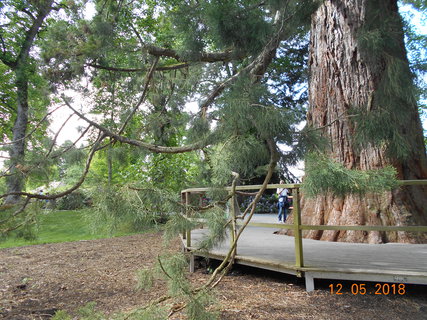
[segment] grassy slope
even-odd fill
[[[6,241],[0,243],[0,248],[4,248],[22,246],[37,244],[61,242],[84,240],[86,240],[110,237],[112,235],[105,233],[92,233],[89,226],[86,221],[85,215],[88,215],[88,210],[69,210],[65,211],[53,210],[46,210],[40,217],[39,231],[37,233],[39,238],[29,241],[22,239],[11,238]],[[114,234],[114,236],[126,235],[125,233]]]

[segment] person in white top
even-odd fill
[[[277,189],[278,199],[278,210],[279,208],[278,215],[278,220],[280,224],[283,221],[283,223],[286,221],[287,215],[288,189],[284,188],[279,188]],[[282,180],[280,180],[280,185],[286,183]],[[283,220],[282,219],[283,216]]]

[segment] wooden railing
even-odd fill
[[[295,267],[299,269],[304,267],[304,261],[302,237],[302,230],[345,230],[368,231],[393,231],[416,232],[427,232],[427,226],[393,226],[361,225],[357,226],[315,225],[305,225],[301,224],[300,195],[300,190],[301,184],[268,184],[267,189],[287,188],[292,190],[293,206],[292,210],[293,218],[293,224],[262,223],[258,222],[250,222],[248,226],[263,227],[281,229],[289,229],[294,231],[295,245]],[[189,194],[194,193],[203,194],[209,190],[209,188],[192,188],[181,191],[181,198],[185,208],[189,205]],[[399,184],[403,186],[414,185],[427,185],[427,180],[401,180]],[[237,186],[235,191],[241,191],[258,190],[263,186],[259,185],[248,185],[246,186]],[[191,248],[191,230],[187,230],[183,235],[183,238],[186,239],[186,247]],[[184,214],[189,220],[188,212],[186,208]],[[231,192],[231,187],[227,187],[226,190]]]

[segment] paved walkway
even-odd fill
[[[256,227],[247,226],[238,242],[237,257],[236,262],[243,264],[281,272],[299,275],[304,274],[306,278],[306,284],[309,291],[314,289],[314,278],[336,279],[404,283],[427,284],[427,244],[418,245],[390,243],[384,244],[341,243],[320,241],[308,239],[303,239],[304,268],[295,268],[294,237],[272,234],[276,230],[272,228]],[[226,240],[209,252],[209,256],[220,259],[224,257],[229,247],[229,241]],[[263,214],[253,216],[252,222],[277,223],[277,215],[270,215]],[[204,229],[192,230],[192,248],[196,247],[208,230]]]

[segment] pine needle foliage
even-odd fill
[[[105,315],[103,313],[96,310],[96,302],[88,302],[84,307],[80,308],[78,312],[79,314],[79,319],[82,320],[103,320],[105,319]]]
[[[174,296],[185,295],[189,294],[190,290],[190,284],[187,280],[185,276],[186,271],[188,267],[188,262],[184,254],[177,254],[175,255],[167,255],[159,256],[157,268],[161,270],[157,272],[163,272],[162,274],[164,278],[168,279],[168,283],[169,293]]]
[[[129,320],[163,320],[168,318],[168,310],[166,306],[159,305],[155,305],[142,310],[136,310],[134,311],[130,314],[126,314],[122,316],[118,316],[111,320],[120,320],[124,319]]]
[[[197,226],[197,224],[191,220],[186,218],[184,215],[178,214],[172,214],[169,218],[165,225],[163,227],[164,234],[163,236],[165,245],[169,244],[173,240],[178,236],[184,232],[188,231]]]
[[[40,201],[31,202],[21,213],[22,202],[10,207],[5,206],[0,208],[0,241],[13,237],[20,239],[33,240],[37,238],[38,224],[41,211],[44,202]],[[15,213],[20,212],[19,215]]]
[[[357,194],[362,195],[368,193],[379,193],[396,188],[398,185],[396,169],[391,166],[376,170],[356,170],[348,169],[338,162],[318,153],[310,153],[306,159],[306,176],[302,187],[303,193],[309,197],[314,197],[321,194],[331,193],[336,195],[342,197],[348,194]]]
[[[78,318],[80,320],[106,320],[104,319],[114,320],[163,320],[168,318],[168,311],[166,307],[157,305],[153,306],[140,310],[135,310],[129,314],[106,315],[102,312],[96,310],[96,304],[93,302],[89,302],[83,307],[78,310],[79,317]],[[51,319],[54,320],[69,320],[76,319],[76,317],[71,316],[69,313],[63,310],[58,310],[55,314]]]
[[[152,269],[148,268],[144,268],[146,269],[139,269],[137,272],[137,284],[136,289],[139,290],[143,290],[147,292],[151,289],[153,285],[155,280],[155,276]]]
[[[212,320],[219,319],[219,313],[214,310],[210,311],[209,307],[213,305],[217,302],[215,298],[212,293],[205,290],[202,290],[194,295],[189,297],[189,300],[187,304],[186,312],[188,319],[195,320]]]
[[[102,189],[98,189],[93,193],[95,206],[90,222],[94,229],[102,229],[111,233],[115,232],[120,228],[126,228],[135,231],[139,231],[151,228],[165,221],[170,213],[180,210],[176,194],[170,194],[166,191],[157,189],[154,187],[146,186],[143,188],[137,188],[127,185],[121,187],[113,186]]]
[[[210,159],[212,169],[212,184],[216,187],[228,185],[231,181],[230,171],[239,173],[242,179],[249,179],[264,174],[260,169],[269,162],[269,151],[265,143],[266,140],[274,138],[282,142],[292,142],[292,124],[295,119],[288,110],[275,106],[268,102],[270,94],[265,84],[253,84],[249,78],[242,77],[218,100],[218,110],[214,113],[214,117],[221,119],[216,128],[214,133],[218,141],[215,146],[211,148]]]
[[[381,75],[375,91],[366,106],[354,106],[353,121],[358,128],[354,141],[361,148],[368,142],[377,145],[385,146],[389,155],[402,160],[410,156],[405,135],[405,124],[410,122],[411,117],[417,107],[415,98],[417,93],[413,80],[414,76],[409,68],[407,60],[400,57],[405,57],[403,39],[403,25],[401,17],[397,14],[393,16],[382,1],[368,1],[366,22],[358,35],[358,40],[362,56],[370,65],[375,67],[374,74]]]
[[[233,47],[252,54],[260,51],[263,47],[271,31],[271,25],[265,20],[261,11],[249,8],[254,5],[254,1],[233,1],[215,0],[207,3],[205,12],[208,31],[211,36],[213,43],[218,47]]]
[[[224,241],[227,235],[227,228],[226,228],[228,221],[227,212],[223,209],[217,206],[201,214],[201,218],[206,219],[205,224],[209,231],[208,235],[204,237],[204,238],[199,245],[199,249],[203,251],[208,251],[213,248],[216,244],[221,243]]]
[[[212,156],[213,172],[212,182],[216,186],[223,186],[229,184],[231,181],[231,177],[230,172],[239,172],[244,177],[250,177],[255,175],[255,170],[258,166],[266,164],[268,160],[268,151],[265,145],[261,141],[250,135],[246,136],[238,136],[232,137],[226,142],[215,149]]]
[[[209,307],[214,304],[215,300],[214,295],[211,291],[203,290],[195,290],[186,277],[186,270],[188,266],[187,257],[183,254],[177,254],[173,255],[160,255],[154,268],[150,269],[143,269],[138,272],[138,289],[149,290],[156,280],[161,280],[166,281],[169,289],[169,294],[177,300],[185,303],[187,307],[186,311],[188,319],[198,320],[203,319],[216,319],[217,316],[215,312],[208,311]],[[135,311],[132,319],[140,319],[136,316],[141,311]]]
[[[189,294],[190,290],[190,286],[185,276],[185,272],[188,262],[184,254],[179,253],[172,255],[159,255],[155,265],[153,268],[140,269],[137,274],[138,281],[137,288],[139,290],[143,290],[148,291],[153,285],[155,281],[160,279],[165,281],[168,283],[169,293],[173,296],[180,296],[184,294]]]

